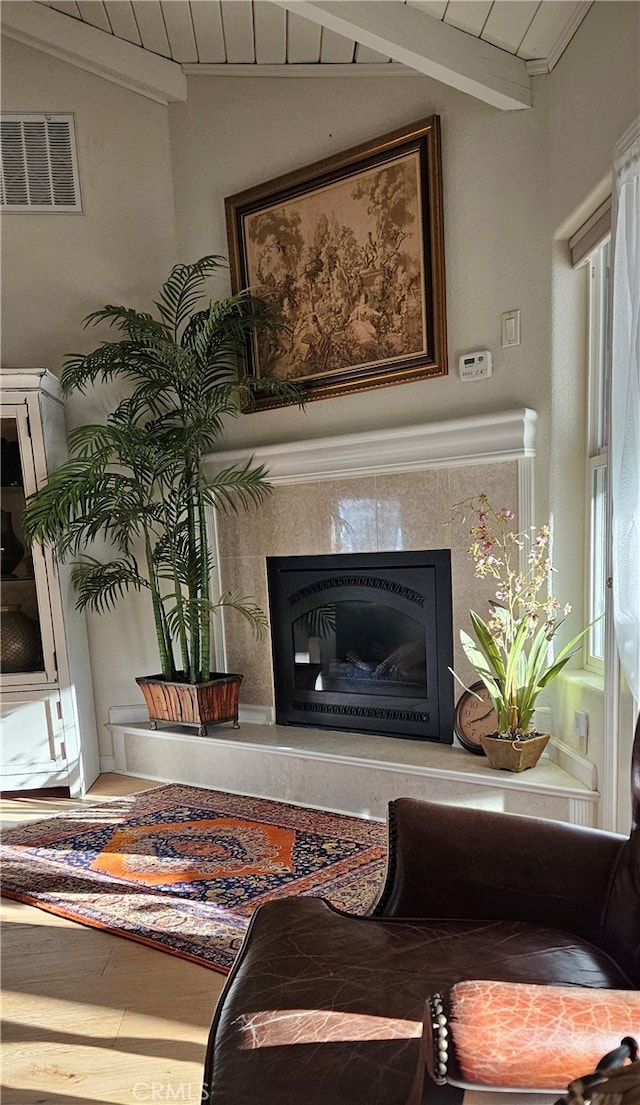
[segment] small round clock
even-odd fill
[[[454,724],[455,733],[460,743],[466,750],[479,755],[485,755],[480,743],[480,737],[489,735],[497,731],[497,718],[487,690],[483,682],[479,681],[463,692],[456,705]]]

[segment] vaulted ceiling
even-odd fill
[[[301,75],[424,73],[506,110],[526,108],[531,102],[530,75],[550,72],[588,12],[592,0],[5,0],[2,6],[3,33],[87,68],[103,65],[104,76],[140,66],[141,80],[132,71],[130,85],[145,94],[145,82],[154,91],[150,73],[165,74],[170,85],[152,98],[168,100],[186,97],[185,73]]]

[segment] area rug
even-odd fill
[[[3,834],[1,894],[5,896],[145,944],[225,973],[230,969],[254,910],[263,902],[292,894],[324,897],[340,909],[359,914],[365,913],[379,890],[383,877],[386,831],[381,823],[282,803],[182,785],[168,785],[100,804],[83,806],[50,819],[14,828]]]

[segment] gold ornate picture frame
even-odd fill
[[[225,202],[233,292],[247,287],[270,302],[285,323],[281,332],[259,334],[248,351],[247,372],[259,379],[268,377],[294,380],[308,401],[447,374],[442,182],[439,116],[433,116],[421,122],[227,198]],[[282,405],[282,398],[258,398],[256,408]]]

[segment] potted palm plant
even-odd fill
[[[107,322],[122,333],[120,340],[106,341],[90,354],[72,356],[64,365],[61,381],[64,393],[82,392],[95,382],[123,378],[128,390],[104,423],[79,426],[69,434],[69,458],[28,501],[23,525],[27,541],[52,544],[61,560],[73,560],[71,578],[77,593],[77,606],[101,613],[113,607],[130,589],[148,592],[152,605],[161,673],[137,679],[146,699],[153,728],[158,720],[195,724],[203,736],[208,722],[237,721],[240,675],[210,672],[212,617],[223,608],[232,608],[249,621],[257,636],[265,635],[266,615],[250,599],[229,591],[214,599],[210,592],[212,561],[206,518],[207,509],[234,510],[261,503],[271,490],[265,467],[251,462],[229,467],[205,479],[201,461],[223,434],[225,420],[250,406],[255,391],[275,392],[297,402],[298,390],[285,382],[252,379],[242,371],[244,348],[256,330],[277,334],[280,323],[266,302],[247,291],[203,305],[203,283],[226,262],[219,256],[207,256],[194,263],[176,265],[159,293],[156,316],[130,308],[110,305],[89,315],[84,325]],[[85,551],[97,540],[106,541],[113,556],[99,560]]]
[[[486,689],[497,720],[497,732],[479,737],[480,743],[492,767],[518,771],[534,766],[551,736],[533,731],[533,717],[538,696],[561,672],[575,653],[590,626],[583,628],[550,659],[549,646],[571,608],[568,603],[563,608],[550,590],[551,574],[554,570],[550,557],[548,525],[542,526],[530,535],[513,529],[514,513],[510,508],[495,508],[486,494],[482,493],[454,507],[456,518],[464,521],[469,510],[472,514],[469,555],[475,566],[475,576],[496,580],[495,599],[490,601],[491,616],[488,621],[470,610],[474,636],[460,629],[461,647]],[[521,550],[526,552],[525,567],[521,567]],[[472,689],[465,687],[466,694],[481,697]]]

